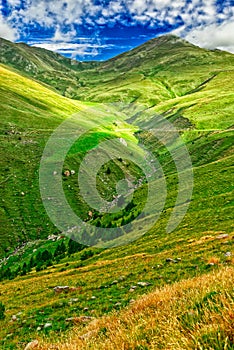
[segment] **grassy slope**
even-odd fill
[[[1,189],[1,252],[10,245],[14,246],[18,239],[25,240],[29,233],[34,238],[48,230],[54,230],[48,222],[48,220],[43,221],[42,218],[46,215],[42,205],[38,188],[38,173],[39,163],[45,143],[49,136],[56,126],[68,116],[78,111],[82,108],[82,104],[62,97],[40,85],[30,80],[8,70],[0,65],[0,84],[1,118],[0,122],[1,152],[1,177],[0,177]],[[21,194],[23,191],[25,195]]]
[[[214,79],[201,86],[201,90],[182,96],[187,92],[196,87],[208,77],[210,73],[204,59],[202,72],[200,65],[184,83],[185,88],[182,92],[182,80],[176,84],[178,91],[170,101],[161,101],[152,111],[164,113],[172,120],[181,120],[183,129],[186,118],[192,122],[192,129],[184,131],[183,136],[191,153],[194,166],[195,185],[193,197],[189,211],[182,223],[171,235],[166,234],[165,227],[174,204],[176,191],[176,176],[169,165],[167,181],[169,190],[165,209],[160,219],[150,231],[140,239],[130,245],[112,250],[107,250],[85,262],[84,267],[80,267],[80,254],[76,254],[72,257],[66,257],[60,265],[39,273],[33,272],[29,275],[2,283],[2,299],[7,308],[6,319],[3,323],[1,335],[4,339],[2,343],[3,348],[19,348],[33,338],[41,337],[41,332],[36,329],[52,319],[53,326],[50,335],[57,337],[60,331],[68,328],[65,318],[72,316],[89,315],[98,317],[109,311],[126,306],[132,298],[136,298],[146,292],[165,285],[203,273],[220,266],[233,263],[232,259],[225,257],[225,253],[233,250],[232,204],[232,170],[233,158],[231,150],[233,135],[230,129],[233,122],[232,106],[233,102],[231,72],[218,74]],[[60,97],[42,87],[5,70],[5,78],[12,81],[11,90],[8,83],[4,90],[11,98],[2,102],[9,120],[2,119],[1,129],[3,132],[5,153],[4,169],[9,167],[9,158],[5,154],[15,154],[15,150],[19,143],[20,131],[27,141],[34,140],[34,134],[27,134],[24,129],[32,127],[41,148],[48,136],[48,124],[52,129],[68,113],[72,113],[82,105]],[[25,159],[32,160],[32,151],[36,152],[35,162],[41,157],[37,147],[30,141],[26,150],[20,149],[21,162],[12,160],[13,170],[9,179],[4,175],[2,180],[14,180],[11,184],[14,190],[16,182],[13,177],[17,170],[20,181],[14,192],[19,194],[15,198],[8,192],[9,210],[14,206],[12,198],[17,201],[17,209],[26,197],[20,197],[23,182],[27,191],[30,178],[25,179],[20,174],[25,167]],[[214,69],[230,66],[231,55],[222,53],[205,53],[217,61],[213,65]],[[82,290],[68,295],[53,295],[52,286],[67,285],[80,286]],[[132,325],[132,340],[139,342],[140,348],[150,349],[153,345],[146,344],[144,339],[140,340],[137,331]],[[22,217],[13,210],[3,223],[9,236],[12,232],[9,226],[9,217]],[[135,292],[129,292],[131,285],[136,285],[138,281],[147,281],[152,284],[148,287],[137,287]],[[158,157],[163,164],[168,164],[168,156],[163,150]],[[121,87],[116,96],[109,92],[107,99],[123,96],[124,91]],[[183,259],[178,263],[166,263],[167,257]],[[12,315],[22,311],[17,322],[9,322]],[[154,142],[146,135],[142,135],[145,142],[154,148]],[[32,217],[31,203],[26,202],[27,217]],[[221,240],[216,237],[222,232],[230,234],[228,238]],[[111,78],[111,66],[103,68],[107,77]],[[38,224],[34,217],[28,228],[33,231],[34,223],[36,228]],[[218,340],[211,344],[221,350],[225,340],[221,338],[222,346],[218,347]],[[124,56],[120,56],[114,63],[117,73],[121,66],[117,66],[118,59],[123,60]],[[152,96],[152,85],[148,90],[144,90],[144,95]],[[60,107],[54,108],[54,100],[63,105],[62,112]],[[95,83],[95,73],[90,79],[93,90]],[[180,67],[179,61],[175,61],[172,71]],[[218,337],[219,332],[216,328],[213,335],[208,339]],[[131,349],[131,339],[122,341]],[[46,94],[38,100],[38,89]],[[136,123],[145,123],[144,114]],[[31,110],[33,104],[32,120],[27,118]],[[106,90],[106,85],[101,83],[100,91]],[[107,328],[107,347],[109,338],[113,341]],[[184,349],[191,349],[191,343],[187,343]],[[19,105],[22,111],[20,118],[18,113]],[[222,81],[228,88],[224,92]],[[43,129],[43,133],[36,133],[37,129]],[[159,100],[169,99],[168,94]],[[207,329],[202,329],[200,334],[205,334]],[[139,77],[138,67],[134,74]],[[145,323],[147,318],[146,314],[142,316]],[[32,195],[38,198],[37,190]],[[122,329],[121,337],[127,334]],[[180,77],[189,75],[181,72]],[[27,295],[30,284],[31,294]],[[21,227],[29,223],[25,220]],[[202,342],[201,335],[196,340]],[[36,177],[33,166],[33,179]],[[166,336],[162,325],[161,332]],[[216,60],[220,54],[220,63]],[[79,298],[72,302],[70,298]],[[83,311],[88,305],[89,311]],[[28,89],[21,89],[25,84]],[[92,98],[88,91],[87,98]],[[79,340],[75,340],[80,348]],[[152,60],[149,65],[152,70]],[[113,85],[118,84],[113,79]],[[90,299],[94,295],[97,299]],[[117,283],[112,284],[115,279]]]
[[[84,69],[89,69],[99,64],[94,62],[85,63],[73,61],[58,54],[41,48],[31,47],[23,43],[14,44],[4,39],[0,38],[0,62],[16,70],[24,75],[42,82],[52,87],[67,97],[73,97],[79,85],[79,79],[78,72]]]
[[[58,343],[56,338],[50,342],[41,340],[39,349],[43,350],[55,348],[59,350],[88,349],[103,349],[107,350],[118,349],[169,349],[173,350],[190,349],[233,349],[233,330],[234,326],[233,319],[234,315],[233,310],[233,288],[232,281],[234,277],[234,268],[223,268],[218,272],[176,283],[172,286],[167,286],[146,295],[134,302],[126,309],[120,312],[116,312],[110,316],[91,321],[88,326],[80,326],[78,317],[75,331],[67,338],[63,337],[63,342]]]
[[[92,125],[92,119],[96,118],[95,112],[91,111],[92,106],[91,102],[86,104],[63,97],[41,85],[31,80],[0,66],[0,90],[1,112],[0,130],[2,143],[1,152],[1,175],[0,179],[1,189],[1,246],[0,255],[2,255],[5,249],[12,249],[19,242],[24,242],[30,239],[38,239],[52,233],[57,233],[58,231],[49,220],[42,220],[46,215],[39,192],[38,173],[41,156],[47,140],[55,128],[65,119],[75,113],[79,113],[78,125]],[[124,135],[118,129],[121,125],[117,126],[115,131],[112,122],[114,115],[106,115],[106,122],[112,126],[96,132],[95,140],[113,135],[120,137]],[[131,136],[135,128],[123,124],[122,126],[125,131],[125,137]],[[79,145],[82,150],[87,148],[87,138]],[[88,115],[83,112],[86,108]]]

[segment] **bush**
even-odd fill
[[[85,260],[93,256],[94,254],[95,253],[91,250],[86,250],[81,254],[80,258],[81,260]]]
[[[2,303],[1,301],[0,304],[0,320],[3,320],[5,317],[5,307]]]

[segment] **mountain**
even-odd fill
[[[30,47],[24,44],[13,44],[1,38],[0,45],[0,62],[16,69],[28,75],[55,88],[63,95],[81,100],[86,100],[100,102],[110,102],[123,101],[127,103],[139,102],[151,106],[163,101],[188,94],[195,90],[200,88],[209,80],[224,71],[233,71],[234,58],[232,54],[216,50],[212,51],[199,48],[173,35],[166,35],[152,40],[130,51],[104,62],[76,62],[54,53],[40,48]]]
[[[77,62],[45,49],[35,47],[31,47],[24,43],[18,43],[16,44],[2,38],[0,38],[0,62],[21,73],[30,78],[32,78],[44,83],[60,92],[63,95],[70,96],[69,91],[75,91],[79,85],[79,79],[78,72],[95,66],[99,63],[91,62],[86,63],[81,62]]]
[[[1,40],[0,97],[1,174],[0,179],[1,260],[0,345],[1,349],[22,349],[30,341],[39,339],[39,348],[99,349],[124,348],[155,349],[160,338],[160,348],[175,348],[193,349],[198,348],[232,349],[232,286],[229,277],[233,275],[233,133],[234,112],[233,65],[234,55],[225,52],[204,50],[174,36],[164,36],[152,40],[139,47],[105,62],[75,62],[48,51]],[[131,244],[105,249],[75,245],[52,224],[43,205],[39,188],[40,163],[44,148],[52,132],[71,115],[75,116],[71,124],[78,130],[89,130],[70,149],[63,165],[62,182],[67,201],[76,213],[97,227],[116,227],[135,219],[142,236]],[[117,138],[126,143],[143,144],[160,163],[165,175],[167,197],[161,215],[153,227],[149,227],[150,217],[138,217],[147,193],[147,182],[139,168],[131,160],[119,157],[100,168],[96,178],[97,189],[109,202],[116,194],[116,186],[123,177],[124,172],[138,183],[130,206],[119,214],[101,215],[96,211],[89,215],[90,209],[80,196],[76,176],[85,154],[101,142]],[[176,203],[179,173],[172,155],[181,148],[175,138],[167,148],[149,131],[161,126],[162,119],[176,127],[189,152],[193,166],[194,189],[187,214],[177,228],[170,233],[165,230],[174,208],[182,208],[187,203]],[[160,193],[152,199],[152,208],[162,200]],[[76,175],[66,177],[63,173],[68,169],[75,169]],[[56,286],[67,287],[58,294]],[[118,334],[116,322],[121,328]]]

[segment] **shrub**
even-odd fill
[[[2,303],[1,301],[0,304],[0,320],[3,320],[5,317],[5,307]]]
[[[93,256],[94,254],[94,252],[90,249],[91,250],[86,250],[81,254],[80,258],[81,260],[85,260]]]

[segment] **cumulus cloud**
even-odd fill
[[[5,20],[1,14],[0,15],[0,37],[1,37],[8,40],[13,41],[17,39],[18,38],[18,34],[16,30]]]
[[[74,41],[77,35],[77,28],[82,27],[92,28],[96,32],[98,28],[113,27],[117,24],[124,26],[135,26],[140,24],[151,28],[167,28],[170,26],[176,29],[175,33],[201,46],[212,48],[216,47],[228,50],[232,50],[234,43],[231,34],[233,30],[231,23],[234,17],[234,11],[233,0],[223,0],[222,2],[215,0],[109,0],[98,1],[92,0],[30,0],[24,1],[24,7],[19,6],[20,0],[7,0],[7,4],[10,9],[7,22],[1,22],[2,32],[10,38],[14,38],[15,32],[12,28],[9,23],[13,23],[22,32],[30,25],[39,25],[45,28],[49,28],[54,32],[54,36],[50,39],[55,42],[64,42],[68,43]]]
[[[198,23],[204,21],[214,20],[217,13],[216,0],[192,0],[188,2],[185,0],[174,1],[170,0],[130,0],[126,1],[122,0],[104,1],[102,5],[93,0],[66,0],[62,1],[58,0],[49,1],[45,0],[31,0],[25,8],[20,10],[14,4],[19,0],[8,1],[12,8],[11,18],[16,20],[19,15],[24,24],[34,22],[47,26],[53,26],[58,24],[62,25],[85,24],[95,25],[95,23],[99,23],[108,25],[111,21],[125,23],[127,17],[131,23],[140,23],[151,22],[156,24],[161,21],[169,22],[179,16],[183,17],[187,24]]]
[[[97,56],[99,53],[101,49],[105,49],[113,47],[115,45],[110,44],[106,45],[101,45],[88,42],[80,43],[58,43],[48,42],[46,43],[35,43],[30,45],[32,46],[46,49],[48,50],[57,52],[61,54],[69,54],[73,58],[78,57],[76,56],[83,57],[88,56],[93,57]],[[81,38],[81,41],[87,41],[87,38]]]
[[[234,17],[233,20],[219,25],[213,24],[209,26],[197,28],[192,31],[186,35],[186,39],[191,42],[195,44],[209,49],[213,49],[217,48],[222,50],[226,50],[234,53]]]

